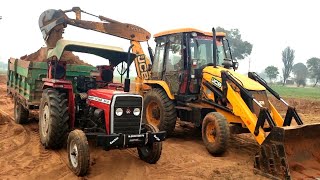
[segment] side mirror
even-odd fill
[[[232,61],[233,67],[234,68],[232,69],[237,70],[239,66],[239,63],[235,61],[233,63]]]
[[[228,59],[226,58],[224,59],[222,64],[224,68],[229,69],[232,67],[233,67],[233,63],[231,59]]]

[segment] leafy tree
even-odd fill
[[[240,60],[243,59],[251,54],[253,45],[247,41],[243,41],[239,30],[237,29],[235,29],[227,30],[221,27],[217,27],[216,30],[220,32],[225,32],[226,34],[226,38],[228,39],[230,46],[232,55],[236,60]]]
[[[283,70],[282,68],[283,76],[283,85],[285,84],[287,79],[290,77],[290,73],[291,73],[294,61],[295,55],[294,56],[295,51],[288,46],[288,47],[285,48],[282,52],[282,59],[284,66]]]
[[[274,66],[267,66],[269,67],[265,68],[265,72],[267,75],[267,76],[270,80],[271,83],[273,81],[271,80],[277,78],[277,77],[279,73],[278,68]]]
[[[293,74],[295,75],[295,79],[294,79],[298,87],[301,85],[304,86],[306,85],[306,79],[308,74],[308,70],[306,66],[302,63],[298,63],[294,65],[292,69]]]
[[[307,61],[307,65],[310,75],[311,78],[315,79],[315,82],[314,87],[316,86],[320,79],[320,59],[315,57],[308,59]]]

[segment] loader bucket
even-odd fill
[[[261,146],[255,157],[254,172],[261,174],[270,178],[277,179],[320,179],[320,123],[312,124],[295,126],[281,127],[274,127],[264,141]]]

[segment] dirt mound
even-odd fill
[[[26,55],[19,58],[22,60],[36,62],[46,62],[48,48],[46,47],[41,47],[39,50],[29,55]],[[80,57],[75,55],[71,52],[69,51],[64,51],[63,56],[62,54],[61,60],[66,61],[68,65],[69,64],[87,65],[91,65],[78,58]]]

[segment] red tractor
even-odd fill
[[[47,62],[48,60],[48,69],[47,78],[41,79],[44,81],[42,97],[40,102],[39,125],[39,130],[41,142],[45,147],[54,149],[61,148],[66,141],[69,162],[71,170],[78,176],[82,176],[86,174],[89,168],[90,160],[89,147],[87,139],[94,141],[97,146],[102,146],[105,150],[137,147],[139,157],[144,161],[152,164],[157,162],[161,156],[162,146],[162,142],[166,135],[165,131],[159,132],[157,128],[147,124],[142,124],[143,97],[137,94],[129,93],[130,85],[129,72],[129,68],[122,71],[127,73],[124,84],[117,83],[113,83],[113,71],[116,66],[121,63],[126,63],[128,67],[137,55],[130,53],[131,47],[128,52],[121,51],[122,48],[63,40],[59,40],[54,48],[48,51]],[[62,54],[65,50],[93,54],[109,60],[109,66],[101,66],[91,73],[91,76],[85,76],[74,74],[71,76],[67,69],[73,68],[63,58]],[[71,79],[68,77],[75,77]]]

